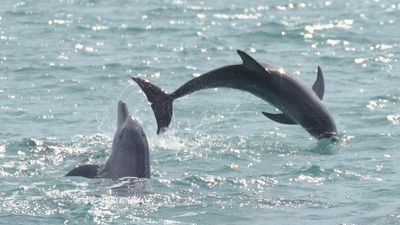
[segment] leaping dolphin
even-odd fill
[[[243,64],[228,65],[211,71],[201,75],[189,81],[180,87],[173,93],[169,94],[150,82],[137,77],[131,77],[142,89],[150,102],[156,118],[158,127],[157,134],[163,133],[170,123],[172,116],[172,104],[174,100],[202,89],[225,87],[246,91],[268,102],[280,110],[283,113],[275,114],[262,112],[266,117],[277,122],[285,124],[299,124],[309,133],[318,139],[325,138],[336,139],[337,131],[335,123],[333,118],[321,101],[324,94],[324,80],[321,68],[318,66],[317,80],[314,84],[312,89],[308,88],[302,80],[295,76],[287,74],[284,70],[265,63],[260,63],[241,50],[236,50],[243,62]]]
[[[118,104],[118,113],[117,130],[114,136],[111,154],[104,165],[84,165],[76,167],[67,173],[66,176],[81,176],[89,178],[107,178],[116,179],[126,177],[151,178],[150,177],[149,148],[146,136],[140,124],[130,116],[126,103],[119,101]]]

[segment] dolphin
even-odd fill
[[[266,112],[262,112],[265,116],[274,121],[284,124],[299,124],[310,134],[318,139],[325,138],[336,140],[337,132],[336,126],[333,118],[322,102],[325,87],[324,83],[324,79],[321,68],[318,65],[317,79],[312,88],[308,88],[305,83],[296,76],[290,75],[280,68],[264,63],[260,63],[241,50],[236,50],[244,63],[221,67],[201,75],[185,83],[174,92],[169,94],[150,82],[137,77],[131,77],[140,87],[144,92],[150,102],[158,124],[157,134],[163,133],[169,125],[172,118],[172,104],[174,100],[181,97],[203,89],[214,88],[230,88],[237,89],[248,92],[258,97],[279,109],[282,113],[274,114]]]
[[[94,165],[94,164],[78,166],[67,173],[66,176],[82,176],[88,178],[105,178],[118,179],[123,177],[127,177],[150,178],[149,148],[146,136],[144,131],[140,124],[130,116],[126,103],[119,101],[118,104],[118,115],[117,128],[113,140],[111,154],[104,165]]]

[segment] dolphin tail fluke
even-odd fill
[[[168,127],[171,121],[172,117],[172,108],[173,98],[167,93],[157,86],[147,81],[137,77],[132,77],[133,80],[138,84],[145,94],[149,102],[152,102],[151,106],[155,115],[157,123],[158,128],[157,129],[157,134],[163,133]]]

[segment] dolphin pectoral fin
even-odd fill
[[[68,176],[80,176],[88,178],[95,178],[97,177],[99,173],[100,167],[99,165],[92,165],[88,164],[86,165],[82,165],[75,168],[70,171],[65,175]]]
[[[320,66],[318,66],[317,79],[314,84],[313,86],[313,90],[320,99],[322,100],[324,95],[324,78]]]
[[[241,58],[243,62],[243,66],[244,66],[249,69],[257,72],[264,73],[269,71],[265,68],[253,58],[246,53],[240,50],[237,50],[237,52]]]
[[[279,123],[286,124],[298,124],[294,121],[289,117],[282,113],[278,114],[273,114],[265,112],[262,112],[265,116],[274,121]]]

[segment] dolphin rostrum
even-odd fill
[[[66,176],[81,176],[89,178],[107,178],[116,179],[126,177],[151,178],[150,177],[149,148],[146,136],[143,129],[139,123],[130,116],[126,103],[119,101],[118,104],[118,114],[117,129],[113,139],[111,154],[104,165],[84,165],[76,167],[67,173]]]
[[[168,94],[158,87],[150,82],[137,77],[131,77],[142,89],[150,102],[156,118],[158,127],[157,134],[163,133],[171,121],[172,115],[172,104],[174,100],[181,97],[203,89],[223,87],[237,89],[248,92],[268,102],[280,110],[282,113],[275,114],[262,112],[266,117],[277,122],[285,124],[299,124],[309,133],[313,136],[319,139],[324,138],[336,139],[337,131],[335,123],[333,118],[322,102],[324,91],[324,80],[321,68],[318,66],[317,80],[314,84],[312,89],[308,88],[302,80],[295,76],[287,74],[284,70],[268,64],[260,63],[241,50],[236,50],[243,62],[243,64],[228,65],[211,71],[201,75],[187,82],[172,93]]]

